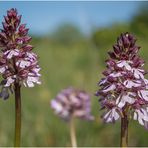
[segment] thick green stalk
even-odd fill
[[[20,87],[19,83],[16,82],[15,85],[15,89],[14,87],[15,93],[15,137],[14,146],[16,147],[20,147],[21,139],[21,100]]]
[[[125,116],[121,118],[121,141],[120,146],[123,147],[128,147],[128,118],[126,114],[123,115]]]

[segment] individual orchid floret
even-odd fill
[[[57,115],[58,115],[62,118],[66,120],[70,120],[72,117],[83,118],[81,119],[92,120],[93,118],[93,117],[90,112],[91,112],[90,100],[90,96],[85,92],[80,90],[75,90],[75,89],[70,87],[70,88],[65,89],[60,92],[56,97],[56,98],[51,101],[51,106],[54,110]]]
[[[3,96],[4,93],[3,90],[8,90],[8,86],[9,88],[13,87],[14,83],[17,82],[21,84],[22,83],[27,87],[34,87],[35,83],[39,84],[41,83],[39,79],[40,75],[39,73],[40,69],[39,64],[38,66],[37,56],[36,54],[32,52],[33,47],[29,42],[31,41],[31,37],[28,36],[28,29],[25,24],[20,24],[21,22],[21,15],[18,15],[17,10],[12,8],[13,9],[8,10],[6,16],[4,16],[3,29],[1,29],[0,36],[0,48],[2,49],[0,55],[0,72],[2,75],[3,79],[5,83],[1,83],[3,84],[2,89],[0,96],[4,98],[8,98]]]
[[[113,51],[109,52],[108,51],[110,58],[106,61],[107,67],[107,68],[103,73],[104,77],[99,83],[100,88],[96,95],[100,97],[100,101],[102,106],[102,108],[106,110],[104,114],[103,119],[107,122],[114,122],[114,121],[119,119],[119,117],[124,118],[125,113],[128,117],[132,117],[134,120],[138,120],[139,123],[147,128],[148,120],[148,112],[147,108],[148,104],[148,81],[144,76],[146,73],[144,69],[143,70],[144,63],[143,59],[140,58],[138,54],[140,47],[135,44],[136,40],[133,35],[132,35],[128,33],[124,33],[117,39],[117,43],[113,46]]]

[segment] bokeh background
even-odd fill
[[[39,56],[39,63],[42,69],[41,74],[42,85],[36,86],[33,88],[22,88],[22,146],[70,146],[69,127],[67,123],[56,116],[50,107],[50,100],[62,89],[71,86],[82,89],[87,90],[91,95],[92,109],[92,113],[95,117],[95,121],[92,122],[76,120],[78,145],[83,147],[90,146],[119,146],[120,130],[120,121],[114,124],[104,124],[100,118],[101,113],[99,110],[98,98],[93,95],[97,89],[97,82],[102,76],[101,71],[105,69],[105,60],[108,56],[106,51],[112,49],[112,45],[116,42],[116,38],[123,32],[130,32],[137,36],[137,44],[141,46],[140,55],[146,60],[145,68],[148,69],[148,2],[132,2],[128,1],[124,2],[100,2],[81,2],[77,1],[73,2],[68,1],[62,2],[18,2],[8,2],[0,1],[0,23],[3,19],[3,15],[5,15],[7,10],[11,8],[17,8],[19,13],[23,15],[22,22],[27,24],[30,29],[30,34],[33,38],[32,43],[35,47],[34,50]],[[0,146],[13,146],[14,130],[14,97],[13,95],[6,101],[0,100]],[[148,131],[147,131],[135,121],[131,120],[129,126],[129,146],[148,146]]]

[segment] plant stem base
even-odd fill
[[[71,118],[70,123],[70,131],[71,143],[73,148],[77,148],[77,144],[75,131],[74,118]]]
[[[14,147],[20,147],[21,139],[21,100],[20,87],[19,83],[15,83],[15,89],[14,87],[15,93],[15,136]]]
[[[128,147],[128,119],[127,115],[124,115],[124,118],[121,118],[121,141],[120,146],[123,147]]]

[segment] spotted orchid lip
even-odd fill
[[[63,90],[59,93],[57,95],[55,98],[56,99],[51,100],[51,107],[57,115],[63,119],[68,120],[70,120],[71,117],[81,118],[82,119],[89,120],[93,120],[94,118],[91,114],[91,110],[90,97],[85,91],[77,90],[71,87],[70,87]]]
[[[2,48],[0,62],[0,73],[2,74],[3,78],[6,82],[2,87],[7,88],[13,86],[13,85],[16,81],[20,83],[24,84],[25,87],[34,87],[35,84],[41,84],[40,79],[40,73],[39,75],[40,68],[38,64],[38,58],[36,54],[32,52],[33,47],[34,46],[30,45],[31,37],[27,35],[29,30],[30,29],[26,28],[26,24],[21,24],[21,15],[18,15],[18,13],[16,9],[12,8],[13,9],[8,10],[6,16],[4,16],[3,29],[1,29],[0,36],[0,45]],[[7,92],[9,92],[2,88],[2,90],[0,94],[3,98],[2,94],[6,96],[7,99],[6,91]]]
[[[130,110],[128,112],[129,116],[132,116],[134,120],[138,120],[139,123],[144,126],[147,127],[148,123],[148,80],[143,77],[146,73],[144,69],[143,68],[144,64],[144,60],[139,57],[138,52],[140,48],[136,44],[136,40],[134,36],[128,33],[125,33],[118,37],[117,42],[113,47],[113,51],[109,52],[108,53],[110,57],[110,59],[106,60],[107,68],[103,73],[105,77],[101,79],[102,80],[98,83],[100,87],[99,91],[96,93],[98,97],[100,97],[99,101],[101,104],[102,108],[106,110],[104,114],[103,113],[103,118],[105,122],[114,122],[114,121],[119,119],[123,114],[122,113],[126,108],[130,106]]]

